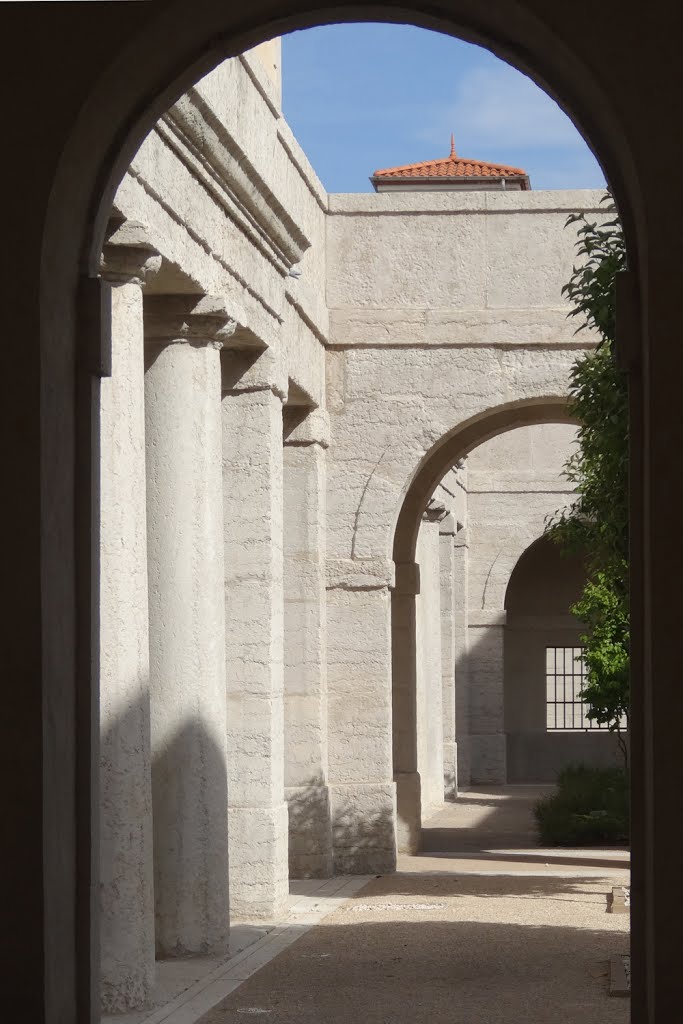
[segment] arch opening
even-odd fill
[[[216,43],[217,13],[204,23],[200,14],[196,18],[204,39],[199,41],[194,32],[188,33],[188,42],[169,48],[162,61],[155,61],[146,71],[144,90],[139,67],[127,82],[126,94],[111,120],[118,132],[116,147],[95,144],[92,148],[92,159],[84,160],[80,198],[71,191],[73,182],[57,181],[56,200],[60,220],[67,209],[77,212],[78,244],[73,245],[77,232],[69,238],[70,256],[79,251],[79,265],[89,278],[99,271],[99,254],[114,193],[127,164],[157,112],[167,107],[171,96],[175,99],[190,81],[195,80],[225,54],[236,53],[246,43],[261,42],[273,33],[320,23],[320,14],[303,15],[293,14],[280,21],[233,36],[229,28],[224,29],[222,43]],[[517,402],[474,418],[446,437],[419,468],[407,492],[395,529],[394,556],[397,566],[414,562],[418,539],[418,520],[445,468],[487,440],[518,426],[562,421],[561,399],[550,398]],[[75,280],[75,260],[63,262],[63,251],[55,233],[56,219],[46,233],[45,252],[46,265],[66,268],[68,279],[59,272],[45,283],[44,304],[51,317],[62,306]],[[518,56],[525,48],[465,16],[462,27],[458,21],[457,34],[485,44],[528,73],[524,58]],[[610,154],[610,144],[604,145],[603,166],[616,168],[610,177],[620,199],[621,208],[632,235],[631,198],[621,175],[629,160]],[[585,124],[592,126],[598,106],[577,100],[577,107],[586,111]],[[443,27],[444,22],[435,23],[429,14],[414,14],[415,23],[427,27]],[[373,8],[373,19],[380,16],[390,19],[404,17],[392,8]],[[194,53],[204,50],[203,56],[177,73],[192,46]],[[549,81],[554,77],[544,69],[534,74],[535,80]],[[73,141],[67,163],[83,143],[82,136]],[[343,12],[343,19],[358,17],[356,7]],[[92,564],[92,552],[81,551],[82,562]],[[138,39],[132,49],[139,53],[148,43]],[[129,54],[116,69],[117,75],[132,60]],[[93,440],[81,431],[81,443],[88,445]],[[97,182],[93,188],[84,187],[84,179]],[[83,116],[86,132],[90,109]],[[59,345],[49,358],[58,358]],[[88,206],[81,204],[81,196],[88,199]],[[96,97],[92,104],[94,110],[99,105]],[[103,142],[98,130],[97,143]],[[149,95],[157,97],[149,104]],[[135,105],[127,99],[136,97]],[[89,491],[92,481],[86,480]]]
[[[575,444],[577,426],[561,403],[539,399],[537,403],[491,410],[477,422],[453,429],[427,456],[413,478],[399,516],[395,553],[413,556],[396,564],[396,580],[392,595],[392,670],[394,763],[401,844],[406,851],[419,850],[424,820],[463,786],[553,782],[557,768],[582,754],[595,763],[612,762],[619,750],[611,737],[551,734],[546,719],[546,649],[579,648],[581,627],[569,610],[579,597],[584,577],[582,561],[565,558],[543,532],[547,518],[572,501],[572,486],[561,474]],[[426,480],[429,490],[410,496]]]

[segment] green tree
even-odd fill
[[[601,224],[588,220],[584,214],[570,215],[566,225],[578,224],[577,253],[580,259],[563,291],[573,307],[568,315],[582,318],[577,332],[588,329],[597,333],[597,346],[576,359],[570,375],[570,410],[580,423],[577,448],[564,467],[564,474],[576,487],[576,497],[572,504],[549,519],[545,529],[566,550],[581,553],[586,560],[587,581],[580,599],[571,610],[585,624],[583,643],[586,681],[581,695],[588,705],[588,717],[616,732],[626,760],[627,750],[621,727],[628,724],[629,700],[628,479],[628,406],[626,381],[615,362],[615,300],[616,276],[625,266],[625,249],[622,229],[610,194],[604,197],[609,218]]]

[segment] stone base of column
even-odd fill
[[[478,735],[470,735],[470,780],[472,785],[504,785],[507,780],[506,757],[506,738],[504,734],[488,734]]]
[[[331,877],[333,873],[333,860],[331,814],[328,786],[324,785],[285,787],[285,798],[288,804],[289,818],[289,876],[294,879],[321,878]]]
[[[457,798],[458,790],[458,755],[456,742],[444,742],[444,799],[451,802]]]
[[[418,772],[413,773],[396,773],[394,779],[396,790],[397,816],[396,835],[398,853],[412,855],[419,852],[421,841],[422,813],[421,780]]]
[[[335,874],[379,874],[390,873],[396,870],[397,849],[396,844],[396,789],[393,783],[371,783],[367,784],[329,785],[329,791],[331,808]]]
[[[101,965],[100,996],[100,1005],[102,1014],[119,1014],[134,1010],[141,1010],[149,1005],[154,979],[154,959],[150,970],[148,963],[137,965],[127,963],[120,967],[103,959]]]
[[[229,811],[230,923],[280,920],[288,914],[289,885],[288,874],[288,806],[284,803],[275,807],[231,807]]]

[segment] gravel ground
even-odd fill
[[[274,1024],[446,1024],[514,1024],[531,1021],[535,1024],[627,1024],[630,1002],[609,996],[605,961],[628,950],[628,915],[607,914],[607,893],[629,879],[625,870],[583,868],[581,876],[567,877],[557,871],[542,873],[537,864],[528,865],[529,874],[482,875],[469,873],[475,862],[440,858],[404,858],[401,873],[374,879],[343,906],[261,970],[202,1019],[202,1024],[242,1024],[249,1015]]]
[[[493,787],[473,787],[427,822],[422,839],[431,831],[433,853],[400,858],[398,874],[375,878],[342,906],[269,963],[202,1018],[202,1024],[243,1024],[249,1016],[268,1024],[628,1024],[630,1000],[609,996],[608,958],[628,953],[629,915],[606,912],[612,887],[629,883],[627,850],[545,850],[537,848],[531,808],[542,787]]]

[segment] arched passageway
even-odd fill
[[[92,591],[98,561],[92,549],[92,450],[98,439],[91,418],[98,374],[106,370],[106,352],[98,333],[96,290],[78,280],[93,275],[112,196],[125,166],[153,121],[186,86],[225,55],[273,34],[324,19],[284,6],[251,5],[248,24],[221,3],[207,1],[188,8],[181,4],[134,5],[110,14],[109,33],[95,27],[101,11],[71,13],[75,24],[93,29],[97,44],[70,62],[68,44],[58,50],[49,13],[40,29],[31,28],[34,52],[46,84],[58,81],[59,95],[41,155],[20,182],[35,211],[48,210],[46,220],[27,219],[21,203],[11,210],[8,237],[29,254],[25,266],[17,262],[7,290],[16,297],[7,332],[42,341],[13,352],[14,380],[5,408],[14,441],[8,468],[16,473],[18,499],[6,508],[6,535],[15,538],[5,571],[13,601],[8,627],[20,653],[11,667],[20,697],[9,743],[24,799],[13,801],[16,872],[17,905],[10,907],[17,969],[12,968],[25,1015],[35,1020],[86,1017],[91,996],[92,954],[91,858],[93,761],[90,738],[93,664]],[[648,52],[651,92],[629,78],[621,55],[637,22],[615,6],[596,13],[589,32],[567,7],[538,15],[528,4],[488,6],[457,4],[435,19],[433,10],[414,5],[413,20],[486,42],[518,65],[529,68],[560,99],[593,142],[617,195],[628,230],[632,269],[639,272],[648,352],[644,381],[646,438],[634,453],[634,480],[644,482],[634,499],[637,588],[645,603],[635,661],[645,660],[647,744],[641,734],[633,754],[647,785],[647,853],[647,872],[638,876],[642,898],[637,934],[648,939],[635,962],[635,1004],[645,1021],[676,1006],[674,955],[668,929],[675,917],[669,891],[654,882],[675,868],[675,847],[666,843],[668,806],[677,786],[675,695],[656,705],[650,689],[653,669],[665,680],[674,679],[678,656],[675,631],[678,603],[667,604],[665,590],[673,568],[668,537],[673,536],[680,478],[667,459],[682,430],[676,411],[678,358],[668,342],[679,317],[668,254],[672,236],[670,212],[661,209],[646,123],[655,134],[658,121],[650,98],[675,92],[677,63]],[[356,6],[328,17],[406,17],[392,7]],[[639,28],[661,31],[659,9],[637,14]],[[24,131],[33,108],[21,98],[12,113]],[[610,31],[615,41],[612,59],[601,44]],[[658,472],[643,474],[642,452]],[[639,410],[640,381],[634,389],[635,411]],[[38,944],[43,949],[39,966],[32,957]],[[641,523],[646,523],[648,546],[642,544]],[[39,272],[41,279],[40,312],[36,300]],[[44,841],[47,834],[63,837],[55,843]],[[657,731],[657,757],[650,740]],[[76,322],[84,331],[77,345]],[[19,72],[9,59],[5,70]]]
[[[387,552],[407,479],[452,436],[452,422],[499,428],[489,406],[523,424],[528,406],[561,408],[574,353],[587,343],[575,338],[557,301],[571,264],[574,236],[563,228],[567,212],[601,213],[599,192],[482,195],[346,196],[327,193],[281,115],[276,42],[223,62],[175,104],[140,147],[116,194],[100,271],[111,288],[112,375],[101,384],[101,874],[102,994],[108,1011],[136,1005],[154,991],[157,956],[227,953],[230,922],[279,920],[287,906],[287,876],[393,872],[396,866],[395,791],[392,768],[389,596],[395,573]],[[425,587],[416,614],[430,670],[418,675],[418,759],[423,809],[443,798],[444,773],[455,787],[455,737],[431,742],[434,719],[445,717],[439,687],[453,695],[453,671],[439,679],[440,641],[434,629],[441,573],[433,557],[420,557]],[[497,709],[491,719],[473,706],[475,774],[503,770],[502,687],[482,664]],[[450,274],[432,240],[448,238],[467,274]],[[510,283],[510,236],[515,237],[515,285]],[[376,332],[395,306],[392,328]],[[137,600],[126,599],[131,576]]]
[[[583,677],[580,659],[582,625],[570,612],[571,606],[580,598],[585,579],[585,569],[581,556],[564,553],[546,536],[542,536],[526,549],[514,567],[505,595],[504,660],[505,723],[507,751],[507,781],[515,783],[553,782],[561,769],[570,762],[600,766],[618,764],[621,756],[615,737],[606,730],[592,726],[578,697]]]
[[[408,487],[399,513],[394,540],[396,579],[392,595],[392,655],[393,753],[398,806],[399,848],[412,852],[419,848],[421,821],[445,796],[436,762],[442,760],[446,796],[457,790],[457,782],[499,785],[508,781],[504,711],[505,589],[521,553],[542,528],[545,516],[554,513],[566,497],[559,477],[576,432],[564,399],[539,397],[496,407],[448,432],[426,455]],[[439,538],[441,542],[441,570],[446,580],[435,600],[432,576],[439,573]],[[440,651],[437,671],[432,664],[436,647]]]

